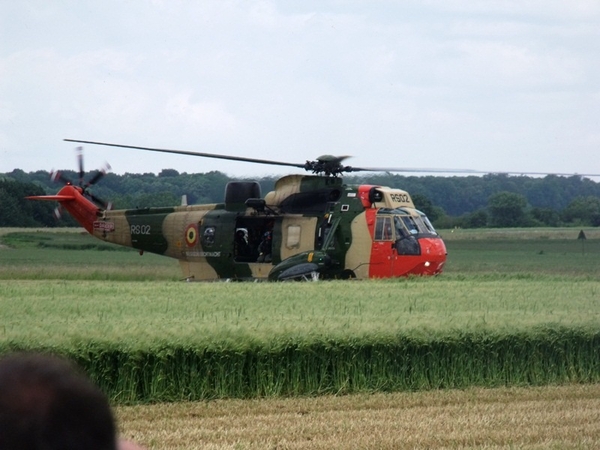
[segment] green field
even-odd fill
[[[152,254],[139,255],[137,251],[96,240],[82,229],[32,230],[0,229],[0,279],[13,280],[18,279],[47,280],[51,279],[64,280],[99,280],[122,281],[177,280],[182,277],[177,261]]]
[[[520,274],[600,278],[600,228],[581,229],[567,228],[545,228],[541,229],[513,229],[445,230],[441,233],[446,243],[449,255],[443,277],[470,277],[483,274],[505,276]],[[92,237],[80,229],[32,230],[0,229],[0,279],[39,279],[136,281],[163,280],[176,281],[182,277],[177,260],[146,253],[141,257],[137,251],[102,242]],[[588,239],[582,240],[576,239],[582,230]]]
[[[587,240],[577,240],[578,230],[494,230],[445,232],[449,254],[446,272],[440,277],[363,281],[300,283],[180,283],[177,263],[171,259],[112,248],[81,233],[11,232],[0,235],[0,352],[21,349],[51,350],[75,358],[117,402],[129,402],[234,397],[279,396],[483,386],[518,385],[600,381],[600,241],[597,230],[585,230]]]
[[[587,276],[593,279],[600,279],[600,228],[583,229],[575,228],[541,228],[537,229],[506,229],[448,230],[442,233],[448,249],[448,260],[445,275],[461,274],[467,276],[478,274],[492,274],[515,275],[520,274],[583,277]],[[583,230],[586,239],[577,239]]]

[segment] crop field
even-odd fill
[[[354,449],[444,449],[600,449],[600,384],[587,384],[536,388],[513,388],[449,390],[339,396],[237,400],[217,400],[209,402],[165,403],[153,405],[124,406],[117,409],[124,436],[156,449],[312,449],[331,450]]]
[[[536,229],[532,230],[450,230],[443,233],[449,254],[445,273],[435,278],[305,283],[183,283],[175,260],[110,246],[74,230],[0,230],[0,353],[21,349],[53,351],[75,359],[119,406],[123,432],[153,448],[411,448],[428,441],[428,448],[486,447],[491,448],[594,448],[600,441],[599,417],[600,383],[600,229],[584,229],[586,240],[578,239],[580,229]],[[557,412],[541,419],[540,429],[526,438],[488,434],[430,433],[418,439],[416,429],[399,424],[395,416],[418,412],[424,416],[409,416],[441,431],[439,423],[457,418],[467,430],[478,420],[493,420],[502,409],[510,416],[498,418],[502,422],[534,420],[528,410]],[[250,423],[296,420],[298,427],[266,425],[265,436],[251,437],[230,432],[201,434],[197,444],[189,441],[199,430],[185,428],[192,416],[213,430],[234,419]],[[341,414],[343,409],[361,418],[368,410],[380,418],[380,425],[366,429]],[[578,422],[581,433],[560,437],[555,425]],[[348,428],[362,430],[365,441],[340,437]],[[143,428],[159,418],[169,436]],[[487,406],[496,413],[470,414]],[[252,416],[266,408],[273,414]],[[519,412],[510,413],[514,398]],[[440,408],[449,410],[446,420]],[[327,419],[333,428],[323,428]]]

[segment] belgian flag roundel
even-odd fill
[[[197,243],[198,239],[198,232],[197,225],[195,224],[190,224],[186,229],[185,236],[186,242],[189,247],[193,247]]]

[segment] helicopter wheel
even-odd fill
[[[346,269],[342,271],[340,275],[340,279],[345,280],[352,279],[356,279],[356,275],[353,271],[349,269]]]

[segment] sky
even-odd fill
[[[600,173],[600,3],[596,0],[522,0],[320,1],[38,0],[0,0],[0,172],[76,169],[75,144],[62,141],[67,138],[230,155],[302,163],[324,154],[353,156],[344,163],[359,167],[470,169],[494,172]],[[114,173],[157,173],[166,168],[191,173],[217,170],[232,176],[264,176],[299,171],[288,168],[86,145],[84,151],[87,171],[109,162]]]

